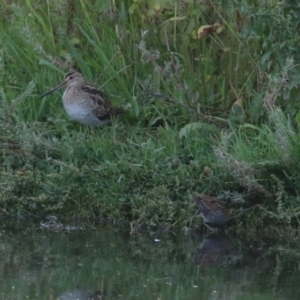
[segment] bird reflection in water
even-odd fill
[[[221,262],[227,258],[228,251],[231,249],[231,240],[225,236],[212,236],[214,235],[205,237],[201,243],[196,255],[195,260],[195,264],[198,266],[216,265],[221,263]]]
[[[74,289],[76,290],[68,291],[60,295],[56,300],[105,300],[105,299],[100,291],[93,292],[93,291],[88,290]]]

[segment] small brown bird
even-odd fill
[[[113,106],[107,97],[99,90],[86,84],[85,80],[81,73],[73,71],[66,74],[62,83],[40,96],[39,99],[65,86],[66,87],[62,99],[64,108],[69,117],[79,123],[90,126],[102,126],[110,122],[112,118],[124,113],[123,109]]]
[[[205,224],[208,228],[212,229],[212,227],[220,227],[224,225],[226,223],[232,218],[232,214],[229,209],[226,208],[223,202],[216,198],[202,194],[197,194],[197,195],[193,197],[198,206],[199,212],[200,212]]]

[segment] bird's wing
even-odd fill
[[[92,101],[94,105],[93,106],[93,111],[96,117],[102,120],[108,119],[112,115],[113,107],[107,96],[101,91],[93,87],[87,85],[82,88],[84,92],[86,92],[89,96],[90,101]]]
[[[89,96],[90,100],[94,102],[94,107],[93,111],[96,117],[100,119],[101,120],[105,120],[111,118],[112,116],[116,116],[120,115],[124,113],[124,110],[120,108],[116,107],[113,106],[107,96],[101,91],[93,87],[86,85],[83,87],[83,91],[89,94]]]

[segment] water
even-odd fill
[[[200,234],[186,235],[181,232],[166,234],[130,235],[127,230],[107,226],[95,229],[54,232],[33,224],[18,230],[2,230],[0,238],[0,299],[44,299],[51,300],[120,299],[165,300],[234,299],[300,299],[300,291],[298,287],[300,278],[300,259],[297,244],[292,237],[288,247],[282,244],[278,245],[271,239],[254,239],[249,236],[245,239],[229,236],[218,236],[206,237]]]

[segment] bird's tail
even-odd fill
[[[121,108],[117,107],[112,106],[114,107],[112,107],[112,112],[114,116],[118,116],[124,114],[125,112],[125,110]]]

